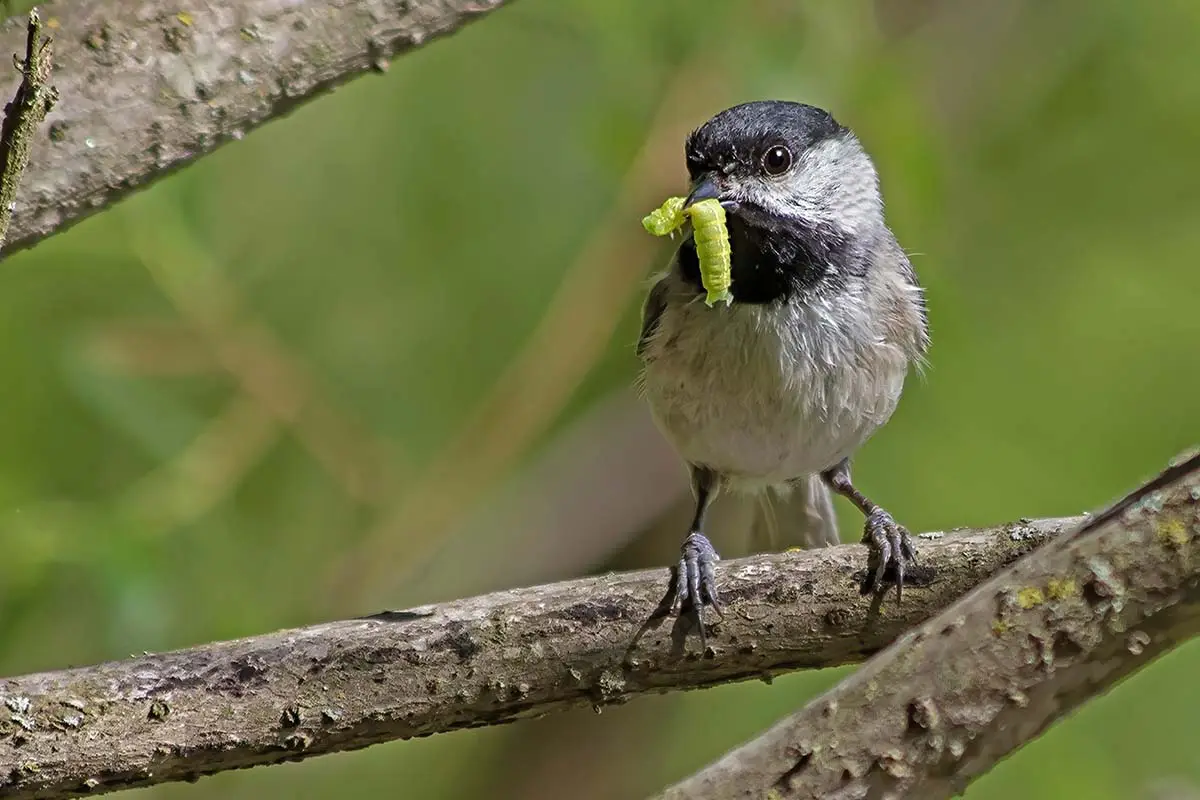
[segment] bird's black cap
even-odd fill
[[[799,102],[771,100],[744,103],[722,111],[693,131],[687,138],[685,147],[688,169],[693,180],[701,173],[717,170],[730,165],[744,165],[748,167],[756,163],[763,150],[778,143],[786,144],[794,152],[800,152],[826,139],[844,134],[848,131],[826,110]]]

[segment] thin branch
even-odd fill
[[[1156,479],[1088,521],[1077,531],[1060,537],[1000,573],[888,648],[837,686],[776,726],[659,796],[663,800],[725,800],[729,798],[946,798],[958,795],[972,781],[1058,719],[1200,631],[1200,454],[1177,462]]]
[[[639,694],[693,688],[859,661],[950,603],[973,585],[1075,522],[1068,519],[1027,522],[930,538],[921,547],[922,566],[900,605],[889,603],[874,611],[858,594],[856,573],[866,562],[865,548],[855,545],[721,562],[718,576],[727,606],[725,621],[714,627],[704,654],[683,620],[655,617],[668,581],[667,568],[624,573],[491,594],[403,612],[394,612],[93,666],[0,680],[0,696],[12,718],[0,727],[0,794],[7,798],[58,798],[192,778],[217,771],[285,761],[450,730],[504,723],[570,707],[620,703]]]
[[[390,59],[455,30],[504,4],[505,0],[422,0],[364,3],[359,0],[310,0],[301,3],[276,0],[209,0],[182,8],[152,0],[74,0],[52,6],[56,31],[56,78],[61,100],[49,116],[46,134],[38,134],[3,258],[73,224],[269,120],[287,114],[301,104],[365,72],[385,69]],[[9,20],[0,26],[0,52],[15,49],[25,34],[23,20]]]
[[[57,101],[57,90],[49,83],[53,67],[53,53],[50,39],[42,36],[42,21],[36,9],[29,12],[26,30],[25,57],[23,61],[14,54],[14,63],[23,78],[11,102],[6,106],[3,123],[0,127],[0,248],[4,244],[11,224],[19,186],[30,157],[35,137],[40,126]]]

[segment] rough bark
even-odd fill
[[[840,684],[760,736],[658,796],[663,800],[747,798],[944,798],[958,795],[968,783],[1068,712],[1200,631],[1200,454],[1175,466],[1075,532],[1063,535],[995,576],[901,639]]]
[[[9,232],[9,244],[0,259],[74,223],[231,140],[366,71],[386,69],[390,59],[449,32],[503,4],[504,0],[215,0],[178,6],[150,0],[74,0],[43,5],[42,14],[55,40],[55,67],[59,101],[39,130]],[[0,25],[0,53],[24,51],[25,19],[13,18]]]
[[[0,724],[0,795],[11,798],[59,798],[178,780],[229,769],[280,762],[455,729],[504,723],[569,707],[619,703],[642,693],[692,688],[858,661],[883,647],[988,576],[1074,523],[1068,519],[1021,522],[996,528],[927,536],[921,547],[921,564],[901,605],[889,602],[876,609],[856,592],[866,553],[860,544],[721,562],[718,577],[726,607],[725,620],[711,629],[705,653],[685,621],[655,616],[668,584],[669,569],[623,573],[499,593],[432,606],[75,669],[0,680],[6,717]]]
[[[27,20],[25,57],[20,61],[14,54],[14,61],[21,74],[21,81],[13,98],[6,107],[2,126],[0,126],[0,247],[4,243],[10,225],[18,191],[24,171],[28,163],[34,140],[41,124],[57,100],[57,92],[50,82],[53,66],[50,40],[44,36],[41,18],[37,11],[32,10]]]

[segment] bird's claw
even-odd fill
[[[891,515],[883,509],[877,508],[868,515],[864,527],[863,541],[870,547],[867,572],[860,587],[861,594],[865,595],[883,586],[885,575],[891,566],[897,590],[897,601],[901,600],[907,562],[916,562],[916,552],[912,537],[907,529],[897,523]]]
[[[701,532],[692,532],[683,543],[681,554],[672,588],[670,608],[672,613],[690,611],[695,614],[703,646],[707,646],[703,611],[705,606],[711,606],[718,616],[724,618],[715,580],[715,563],[721,559],[710,542]]]

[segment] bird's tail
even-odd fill
[[[750,529],[750,543],[752,552],[774,552],[790,547],[809,549],[840,544],[838,524],[831,494],[826,484],[817,474],[791,482],[788,486],[770,488],[760,494]]]

